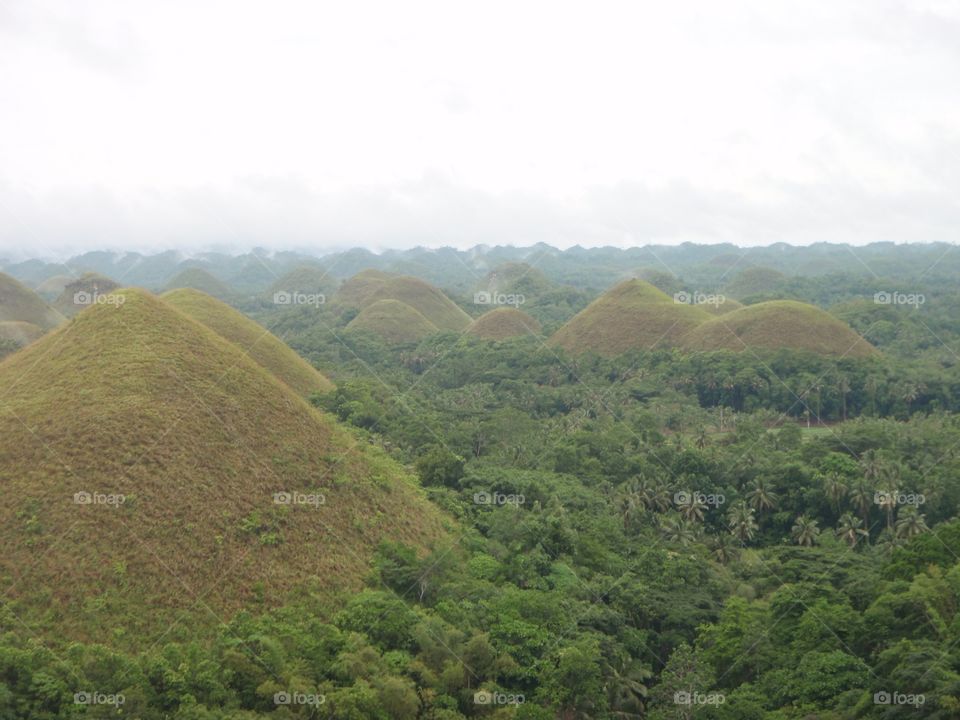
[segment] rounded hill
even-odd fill
[[[817,307],[796,301],[778,300],[747,306],[712,319],[691,331],[682,341],[683,348],[696,351],[761,349],[770,350],[787,349],[808,351],[827,356],[861,358],[876,354],[875,348],[843,322]]]
[[[0,558],[0,576],[21,621],[41,635],[63,641],[147,644],[159,636],[191,640],[243,607],[271,608],[302,588],[327,599],[362,586],[375,548],[387,539],[423,548],[445,536],[445,521],[402,467],[319,411],[220,335],[146,292],[123,290],[123,304],[99,305],[0,363],[0,391],[6,412],[0,414],[0,470],[6,502],[0,508],[4,552]]]
[[[0,340],[7,340],[20,346],[24,346],[38,339],[43,335],[45,331],[37,325],[31,323],[16,321],[0,321]]]
[[[401,302],[413,308],[439,329],[444,330],[460,331],[466,328],[472,320],[465,312],[437,288],[424,281],[414,277],[392,275],[373,270],[365,270],[343,284],[335,297],[338,303],[363,309],[381,300],[392,300]]]
[[[165,293],[162,298],[176,309],[210,328],[237,346],[245,353],[301,395],[332,390],[334,386],[328,379],[267,329],[223,302],[194,289],[184,288]]]
[[[268,290],[267,294],[272,297],[275,293],[294,293],[331,295],[336,290],[336,280],[324,268],[316,266],[299,266],[286,273],[275,281]]]
[[[416,309],[398,300],[385,299],[374,302],[363,309],[346,327],[346,331],[359,331],[372,333],[389,343],[394,344],[416,342],[440,330]]]
[[[540,323],[529,315],[515,308],[496,308],[477,319],[469,326],[467,333],[481,338],[493,340],[502,340],[513,337],[532,335],[539,335],[542,330]]]
[[[179,272],[167,281],[165,289],[170,290],[185,288],[197,290],[219,299],[229,298],[233,293],[230,287],[203,268],[195,267],[189,267]]]
[[[32,324],[46,330],[57,326],[65,321],[64,316],[45,302],[38,294],[11,276],[0,273],[0,322],[20,322]]]
[[[110,278],[95,272],[88,272],[67,284],[53,305],[66,317],[72,317],[83,310],[98,302],[98,298],[108,295],[121,286]]]
[[[697,306],[680,303],[645,281],[632,279],[620,283],[599,297],[558,330],[550,339],[549,343],[573,353],[593,352],[605,356],[614,356],[630,350],[675,346],[681,337],[712,316]]]

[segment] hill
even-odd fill
[[[49,301],[53,301],[62,294],[68,284],[75,279],[72,275],[55,275],[46,279],[37,285],[35,289],[38,294],[45,299]]]
[[[167,292],[161,298],[180,311],[210,328],[237,346],[254,360],[303,396],[316,392],[326,392],[333,389],[333,384],[294,351],[265,328],[228,305],[195,289],[184,288]]]
[[[709,319],[710,315],[699,307],[680,303],[645,281],[634,279],[622,282],[599,297],[564,325],[550,339],[548,343],[574,353],[593,352],[605,356],[612,356],[634,349],[646,349],[675,346],[679,339],[693,328]]]
[[[325,296],[331,296],[337,288],[336,279],[323,268],[318,266],[299,266],[286,273],[275,281],[268,289],[267,294],[271,298],[276,293],[284,293],[321,294]]]
[[[66,321],[63,315],[50,306],[35,292],[11,276],[0,273],[0,322],[22,322],[32,324],[44,329],[50,329]]]
[[[0,339],[12,342],[19,346],[24,346],[38,339],[46,332],[38,326],[31,323],[16,321],[2,321],[0,324]]]
[[[67,317],[72,317],[89,306],[98,302],[98,298],[105,299],[120,285],[110,278],[94,272],[89,272],[70,282],[64,287],[63,291],[54,303],[57,310]]]
[[[365,307],[346,327],[346,331],[362,331],[372,333],[389,343],[405,343],[418,341],[440,330],[418,311],[405,303],[395,300],[379,300]]]
[[[743,304],[729,297],[723,296],[723,301],[714,303],[710,302],[701,303],[696,306],[715,316],[719,315],[723,315],[744,307]]]
[[[724,293],[736,299],[742,299],[754,295],[764,294],[773,292],[782,287],[789,278],[783,273],[767,267],[750,267],[741,271],[730,280],[724,287]]]
[[[482,338],[493,340],[503,340],[511,337],[531,335],[539,335],[542,329],[539,322],[527,314],[515,308],[497,308],[485,314],[473,322],[467,330],[468,333]]]
[[[385,538],[421,547],[443,536],[443,519],[400,465],[317,410],[218,334],[144,291],[123,290],[124,304],[92,307],[71,322],[0,363],[0,391],[6,412],[0,414],[0,476],[6,501],[0,508],[0,572],[8,603],[24,626],[58,643],[80,640],[131,646],[151,644],[162,632],[167,641],[192,640],[241,608],[254,612],[274,605],[302,586],[325,598],[360,587],[374,549]]]
[[[475,292],[484,291],[493,293],[522,294],[529,300],[533,299],[551,290],[554,285],[543,272],[526,263],[518,262],[507,262],[497,266],[487,274],[483,280],[476,285]]]
[[[440,330],[462,331],[470,324],[472,318],[438,289],[426,282],[415,277],[391,275],[377,271],[363,271],[343,284],[335,298],[338,303],[362,309],[380,300],[394,300],[405,304],[416,310]]]
[[[738,351],[750,348],[805,350],[828,356],[860,358],[876,354],[876,349],[843,322],[817,307],[799,302],[782,300],[761,303],[745,307],[713,319],[694,329],[681,341],[684,348],[691,350],[706,351],[724,349]]]
[[[170,290],[185,288],[197,290],[219,299],[228,299],[233,293],[230,287],[203,268],[191,267],[179,272],[167,281],[165,289]]]

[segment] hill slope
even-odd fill
[[[333,384],[294,351],[265,328],[228,305],[197,290],[185,288],[167,292],[162,297],[166,302],[197,321],[205,325],[236,345],[253,359],[301,395],[308,395],[313,392],[326,392],[333,389]]]
[[[72,317],[96,302],[96,297],[108,295],[120,286],[115,281],[103,275],[93,272],[88,272],[66,284],[61,294],[53,304],[66,317]]]
[[[267,295],[272,297],[274,293],[284,292],[293,293],[313,294],[318,293],[327,296],[331,295],[336,289],[336,279],[323,268],[315,266],[299,266],[286,273],[275,281],[267,291]]]
[[[376,334],[388,343],[397,343],[416,342],[431,334],[438,332],[438,328],[414,308],[400,301],[394,300],[379,300],[365,307],[346,327],[346,331],[363,331]]]
[[[606,356],[613,356],[634,349],[646,349],[675,346],[681,337],[692,329],[710,318],[708,313],[696,306],[677,303],[669,296],[645,281],[635,279],[622,282],[595,300],[563,326],[550,338],[549,343],[573,353],[592,352]]]
[[[20,322],[29,323],[45,329],[53,328],[66,321],[63,315],[50,306],[35,292],[11,276],[0,273],[0,322]]]
[[[485,314],[473,322],[468,328],[467,333],[486,339],[499,340],[517,336],[539,335],[542,329],[539,322],[527,314],[515,308],[498,308]]]
[[[694,350],[716,350],[725,349],[737,351],[749,348],[776,349],[786,348],[811,351],[822,355],[859,358],[876,354],[876,349],[843,322],[817,307],[800,302],[780,300],[751,305],[717,317],[692,330],[682,341],[683,348]]]
[[[203,268],[191,267],[183,270],[168,280],[165,286],[167,290],[173,290],[183,288],[195,289],[219,299],[229,298],[232,294],[231,288]]]
[[[26,345],[38,339],[44,334],[44,330],[38,326],[30,323],[15,321],[2,321],[0,324],[0,339],[11,341],[20,346]]]
[[[147,645],[159,638],[192,639],[242,606],[253,611],[279,602],[289,591],[307,584],[323,597],[360,586],[375,545],[386,537],[421,546],[443,536],[444,521],[400,466],[311,406],[221,336],[143,291],[126,291],[122,306],[94,306],[67,325],[0,363],[0,480],[7,501],[0,508],[0,576],[16,616],[36,632],[62,643],[74,639]],[[301,503],[283,503],[295,491]]]
[[[338,303],[362,309],[380,300],[395,300],[406,304],[416,310],[439,329],[458,331],[465,329],[472,320],[465,312],[438,289],[424,281],[413,277],[392,275],[376,271],[368,270],[358,274],[343,284],[335,297]]]

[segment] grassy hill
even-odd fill
[[[0,273],[0,322],[22,322],[32,324],[44,329],[50,329],[66,321],[63,315],[50,306],[35,292],[11,276]]]
[[[229,298],[234,293],[230,287],[203,268],[192,267],[182,270],[167,281],[165,288],[171,290],[182,288],[188,288],[195,289],[219,299]]]
[[[324,268],[317,266],[299,266],[286,273],[275,281],[267,291],[267,296],[272,297],[274,293],[282,292],[310,294],[322,294],[330,297],[335,291],[337,286],[336,279]]]
[[[417,278],[406,276],[399,276],[370,270],[362,272],[345,282],[335,297],[337,303],[362,309],[381,300],[395,300],[412,307],[439,329],[459,331],[465,329],[472,320],[465,312],[438,289],[426,282]]]
[[[0,324],[0,339],[7,340],[15,343],[20,346],[26,345],[38,339],[43,335],[45,331],[37,325],[31,323],[16,321],[2,321]]]
[[[438,328],[414,308],[400,301],[391,299],[376,301],[364,308],[346,327],[346,331],[360,331],[372,333],[389,343],[399,343],[416,342],[431,334],[438,332]]]
[[[68,284],[75,279],[72,275],[54,275],[37,284],[35,288],[36,292],[47,301],[53,301],[62,294]]]
[[[97,296],[108,295],[120,285],[108,277],[94,272],[82,274],[79,278],[73,280],[64,287],[63,291],[54,303],[57,310],[67,317],[72,317],[88,307]]]
[[[422,547],[444,536],[446,522],[400,465],[317,410],[224,338],[145,291],[125,290],[122,306],[95,306],[0,364],[0,455],[0,475],[6,500],[0,508],[0,574],[8,610],[34,633],[59,644],[75,640],[144,647],[158,641],[192,640],[237,610],[269,608],[302,586],[325,598],[360,587],[376,545],[386,537]],[[302,502],[285,505],[283,493],[296,493]]]
[[[800,302],[780,300],[751,305],[717,317],[692,330],[682,341],[683,348],[694,350],[714,350],[725,349],[737,351],[749,348],[806,350],[827,356],[860,358],[876,354],[876,349],[843,322],[817,307]]]
[[[507,262],[499,265],[489,272],[482,281],[475,286],[474,291],[483,291],[513,294],[523,294],[530,300],[551,290],[555,286],[543,272],[526,263],[518,262]]]
[[[736,274],[724,287],[725,294],[737,299],[742,299],[754,295],[766,294],[780,289],[789,278],[783,273],[767,267],[749,267]]]
[[[563,326],[550,338],[549,343],[573,353],[594,352],[600,355],[613,356],[632,349],[648,349],[674,346],[684,334],[710,318],[709,313],[696,306],[677,303],[672,298],[645,281],[634,279],[622,282],[595,300]]]
[[[195,320],[205,325],[236,345],[253,359],[300,394],[306,396],[313,392],[325,392],[333,389],[333,384],[299,355],[266,329],[230,306],[195,289],[184,288],[167,292],[162,297],[166,302]]]
[[[473,322],[468,328],[467,333],[483,338],[494,340],[503,340],[511,337],[532,335],[539,335],[542,329],[539,322],[527,314],[515,308],[497,308],[485,314]]]
[[[724,296],[723,302],[719,303],[701,303],[696,306],[713,315],[724,315],[745,306],[732,298]]]

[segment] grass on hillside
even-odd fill
[[[313,407],[220,335],[146,292],[125,290],[122,306],[93,306],[68,324],[0,363],[0,469],[6,501],[0,507],[3,554],[0,558],[0,580],[7,589],[8,610],[49,642],[92,641],[143,648],[158,639],[193,639],[239,608],[254,610],[282,602],[292,590],[306,586],[333,595],[361,587],[374,548],[385,537],[422,547],[445,536],[446,519],[428,502],[412,477],[393,461]],[[274,493],[324,494],[324,504],[275,504]],[[126,496],[123,504],[76,504],[76,492]]]
[[[225,303],[195,289],[183,288],[165,293],[162,298],[175,308],[212,329],[223,337],[236,345],[262,366],[286,383],[299,394],[305,396],[315,392],[326,392],[333,389],[333,384],[299,355],[265,328]]]
[[[90,298],[109,294],[119,287],[118,283],[107,277],[98,273],[91,272],[82,274],[79,278],[73,280],[65,286],[63,291],[53,304],[65,317],[72,317],[89,306]]]
[[[219,299],[230,298],[234,291],[225,283],[217,278],[205,269],[196,267],[190,267],[181,271],[168,280],[165,286],[167,290],[172,290],[184,288],[195,289]]]
[[[405,343],[418,341],[434,333],[438,332],[438,328],[414,308],[398,300],[386,299],[374,302],[363,309],[346,327],[347,331],[369,332],[389,343]]]
[[[45,302],[38,294],[11,276],[0,273],[0,322],[20,322],[29,323],[45,329],[50,329],[65,322],[64,316]]]
[[[469,327],[467,332],[478,337],[493,340],[502,340],[512,337],[532,335],[539,335],[542,329],[539,322],[527,314],[515,308],[506,307],[495,309],[485,314],[473,322]]]
[[[365,270],[349,280],[342,285],[335,298],[338,303],[363,309],[372,304],[382,300],[392,300],[404,303],[417,311],[438,329],[459,331],[465,329],[473,319],[438,289],[426,282],[414,277],[393,275],[373,270]]]

